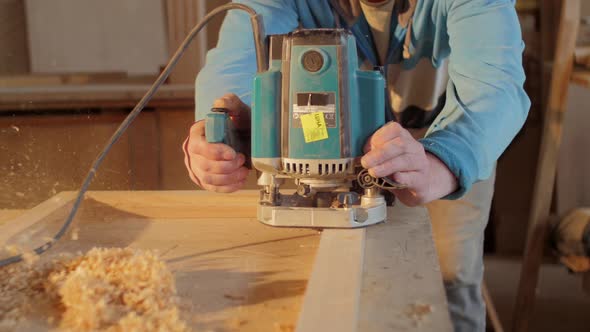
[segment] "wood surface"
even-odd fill
[[[366,332],[389,331],[430,331],[443,332],[452,330],[437,254],[433,243],[430,219],[425,208],[410,208],[398,203],[393,207],[388,209],[388,222],[363,229],[353,230],[324,230],[296,331],[353,331]]]
[[[590,88],[590,69],[586,69],[576,68],[573,72],[571,77],[571,81],[575,84],[581,86],[585,88]]]
[[[528,324],[533,312],[538,276],[542,257],[546,242],[552,196],[554,187],[559,148],[562,135],[562,123],[567,104],[567,96],[572,70],[577,33],[580,21],[580,0],[564,0],[562,5],[560,22],[558,31],[552,77],[548,103],[546,110],[539,158],[528,226],[527,240],[516,302],[514,310],[513,332],[524,332],[528,330]]]
[[[23,214],[26,210],[18,209],[0,209],[0,226],[10,221]]]
[[[351,332],[357,331],[360,306],[359,302],[364,260],[365,238],[365,229],[345,230],[336,229],[323,231],[312,274],[308,283],[307,290],[301,313],[297,325],[297,332],[315,332],[328,331]]]
[[[425,331],[440,332],[453,331],[450,318],[437,254],[432,237],[432,229],[428,211],[422,207],[410,208],[398,202],[394,207],[388,209],[388,222],[383,224],[367,228],[366,232],[360,300],[359,322],[357,331],[362,332],[393,331]]]
[[[322,235],[316,230],[268,227],[254,220],[259,191],[242,191],[235,194],[221,195],[195,191],[93,191],[88,193],[72,229],[78,229],[78,240],[72,240],[69,234],[41,258],[45,260],[58,253],[84,251],[96,246],[111,247],[128,247],[158,250],[175,274],[183,316],[196,331],[293,331],[297,323],[315,323],[309,317],[317,318],[316,324],[323,324],[325,331],[450,331],[451,327],[427,213],[425,208],[407,208],[400,204],[388,211],[390,219],[387,223],[359,230],[325,230]],[[70,208],[75,193],[63,192],[0,228],[0,244],[20,243],[34,246],[57,230]],[[312,325],[297,325],[297,331],[318,331]],[[429,305],[427,313],[416,312],[416,305]]]
[[[15,112],[24,111],[33,111],[75,109],[86,108],[111,108],[118,107],[133,108],[148,90],[151,85],[119,84],[103,85],[67,86],[53,86],[18,88],[0,88],[0,112],[5,111]],[[194,108],[194,85],[163,85],[156,93],[148,107],[159,107]]]
[[[73,227],[79,228],[78,241],[71,240],[69,234],[42,258],[46,259],[58,253],[84,251],[96,246],[109,247],[128,247],[158,250],[175,275],[184,318],[195,331],[291,331],[295,323],[319,240],[319,234],[316,230],[274,228],[261,225],[254,219],[258,192],[245,192],[234,195],[217,195],[194,192],[89,192]],[[23,237],[30,243],[54,232],[69,209],[73,193],[63,193],[22,215],[15,223],[2,226],[2,241],[10,237],[9,243]]]

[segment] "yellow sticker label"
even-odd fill
[[[328,134],[323,112],[315,112],[302,115],[300,117],[302,127],[305,141],[307,143],[323,140],[328,138]]]

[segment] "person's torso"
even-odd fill
[[[296,4],[299,11],[302,28],[328,28],[340,26],[350,29],[355,36],[360,56],[366,69],[375,66],[385,66],[388,85],[388,96],[395,119],[407,128],[424,129],[428,127],[444,106],[446,86],[448,81],[447,60],[449,49],[444,10],[440,6],[441,1],[429,0],[383,0],[379,1],[361,0],[297,0]]]

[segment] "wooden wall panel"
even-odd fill
[[[227,0],[210,0],[206,1],[198,0],[166,0],[166,11],[168,35],[168,46],[169,54],[172,55],[196,24],[209,12],[213,9],[230,1]],[[206,54],[207,50],[215,46],[217,42],[218,32],[222,22],[224,15],[220,15],[211,21],[196,38],[183,57],[180,61],[169,79],[171,83],[184,84],[193,84],[198,72],[205,63]]]
[[[128,72],[134,74],[153,74],[158,72],[167,59],[164,13],[162,0],[98,0],[26,0],[26,7],[32,71],[38,73],[101,72],[101,71]]]
[[[122,110],[102,113],[59,114],[0,115],[0,208],[30,208],[61,191],[77,189],[95,157],[126,115]],[[141,113],[138,120],[113,148],[99,170],[91,188],[97,190],[155,189],[158,175],[157,142],[157,133],[153,132],[155,125],[155,112]]]
[[[0,0],[0,76],[16,74],[23,74],[29,72],[29,59],[26,36],[26,25],[24,4],[22,0]]]

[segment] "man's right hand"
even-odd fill
[[[228,193],[236,191],[243,187],[249,173],[249,171],[244,165],[246,158],[242,153],[238,153],[228,145],[220,143],[208,143],[205,136],[205,120],[194,123],[190,130],[189,137],[184,141],[183,148],[185,156],[184,162],[190,177],[196,184],[206,190],[223,193]],[[215,101],[213,107],[228,109],[236,124],[239,127],[249,126],[249,120],[250,109],[235,94],[229,94]]]

